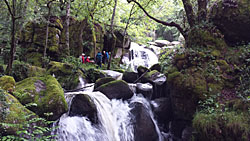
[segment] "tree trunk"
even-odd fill
[[[66,50],[67,50],[66,54],[69,55],[70,55],[70,49],[69,36],[69,32],[70,18],[70,4],[71,0],[68,0],[66,10],[66,20],[65,33],[66,39],[65,37],[66,46]]]
[[[46,52],[48,44],[48,40],[49,30],[50,18],[51,12],[50,1],[47,5],[48,9],[48,15],[47,19],[48,17],[47,21],[46,30],[46,35],[45,44],[43,56],[45,59],[46,55]]]
[[[198,21],[201,22],[206,20],[207,12],[207,0],[198,0]]]
[[[16,16],[15,18],[16,11],[15,13],[16,9],[15,8],[16,0],[12,0],[12,11],[9,4],[7,1],[8,0],[5,0],[5,2],[8,8],[9,12],[11,16],[12,25],[11,28],[11,46],[9,60],[8,65],[6,71],[8,75],[11,75],[12,71],[12,66],[14,59],[14,57],[16,49],[16,43],[15,45],[16,41],[15,37],[16,29]]]
[[[195,16],[192,5],[190,1],[191,0],[182,0],[186,14],[188,22],[191,28],[192,27],[195,25]]]
[[[123,33],[124,36],[122,46],[123,44],[122,49],[122,53],[119,63],[122,64],[122,61],[125,51],[124,52],[125,46],[125,42],[127,34],[125,33],[127,33],[127,29],[130,22],[131,17],[133,13],[133,11],[135,4],[133,4],[132,8],[131,8],[128,20],[126,24],[126,26]]]
[[[116,36],[115,36],[113,31],[114,21],[115,15],[117,4],[117,0],[115,0],[115,5],[113,11],[111,22],[110,30],[112,35],[112,37],[113,41],[112,39],[112,45],[111,52],[108,63],[107,69],[110,69],[110,65],[112,60],[113,55],[116,44]]]

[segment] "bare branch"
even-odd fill
[[[157,22],[158,23],[162,24],[166,26],[176,27],[185,38],[185,36],[186,34],[183,29],[180,25],[174,22],[166,22],[155,18],[150,15],[140,4],[141,3],[139,3],[135,0],[130,0],[132,1],[138,5],[139,7],[140,8],[141,8],[148,17],[153,20]]]

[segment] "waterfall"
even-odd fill
[[[148,68],[157,63],[158,63],[158,58],[156,54],[151,51],[151,50],[146,48],[143,46],[138,45],[137,43],[131,42],[131,45],[129,51],[129,55],[124,55],[123,60],[123,62],[127,65],[126,68],[130,68],[134,71],[136,71],[138,66],[143,66],[148,67]]]
[[[110,100],[105,95],[100,92],[82,91],[77,92],[70,92],[65,94],[69,107],[71,106],[71,102],[75,95],[79,95],[80,94],[84,95],[88,95],[93,101],[97,108],[98,124],[91,123],[91,121],[86,117],[73,116],[73,117],[68,116],[69,113],[65,113],[54,126],[59,126],[53,133],[57,135],[56,140],[61,141],[102,141],[100,140],[107,141],[134,141],[134,127],[131,116],[129,104],[136,102],[140,102],[148,109],[150,114],[153,119],[153,115],[149,103],[144,97],[135,95],[129,100],[126,101],[114,99]],[[159,141],[162,141],[161,137],[160,132],[155,120],[153,120],[155,124],[156,126],[156,130],[159,136]]]

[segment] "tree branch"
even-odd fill
[[[9,12],[10,13],[13,18],[14,16],[14,15],[12,11],[8,2],[6,1],[8,0],[4,0],[4,1],[6,4],[8,8]]]
[[[140,4],[141,3],[139,3],[135,0],[130,0],[132,1],[127,1],[129,2],[133,1],[135,3],[139,6],[140,10],[141,8],[145,14],[151,19],[157,22],[158,23],[162,24],[166,26],[176,27],[185,38],[185,36],[186,34],[183,29],[180,25],[174,22],[169,22],[171,23],[163,21],[162,21],[151,16]]]

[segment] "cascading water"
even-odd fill
[[[138,45],[137,43],[131,42],[131,45],[129,51],[129,55],[125,55],[123,58],[123,62],[127,65],[127,68],[131,68],[134,71],[136,71],[138,66],[141,66],[150,67],[155,64],[158,63],[158,58],[156,54],[151,51],[151,50],[146,48],[143,46]],[[128,57],[125,57],[126,56]]]
[[[68,103],[70,108],[72,99],[78,94],[87,95],[92,99],[97,108],[98,124],[91,123],[91,121],[86,117],[73,116],[73,117],[68,116],[70,113],[65,113],[54,126],[60,126],[54,132],[57,136],[56,140],[63,141],[134,141],[134,127],[132,119],[131,110],[130,104],[136,102],[142,103],[146,108],[150,114],[153,119],[153,116],[150,106],[149,102],[143,97],[134,95],[131,99],[126,101],[114,99],[110,100],[105,95],[100,92],[82,91],[77,92],[70,92],[65,94]],[[153,120],[158,134],[159,138],[159,141],[161,141],[161,134],[157,125],[155,121]]]

